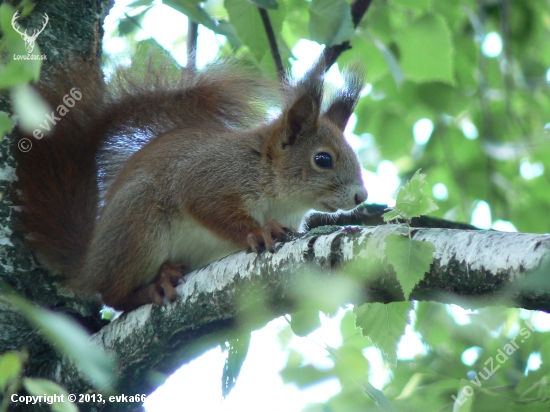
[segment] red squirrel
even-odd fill
[[[171,301],[177,298],[175,287],[182,277],[183,268],[189,272],[238,250],[246,249],[274,251],[275,241],[284,239],[287,228],[296,229],[308,211],[334,212],[353,209],[367,198],[357,157],[343,137],[343,130],[357,103],[364,81],[363,71],[356,69],[346,71],[344,85],[322,111],[323,69],[318,65],[297,82],[281,87],[230,62],[220,62],[197,73],[156,67],[151,63],[137,75],[120,72],[106,83],[97,64],[91,63],[76,65],[53,76],[53,86],[38,89],[54,109],[63,103],[62,97],[76,87],[83,96],[57,123],[50,134],[39,140],[30,137],[33,145],[31,152],[18,153],[17,184],[23,229],[41,261],[53,272],[64,276],[77,293],[100,295],[105,304],[119,310],[127,311],[148,303],[162,304],[164,298]],[[132,154],[119,153],[109,158],[109,148],[121,141],[144,140],[145,144]],[[275,118],[267,119],[273,94],[281,97],[280,114]],[[101,171],[107,175],[105,196],[101,196]],[[98,160],[106,157],[107,167],[99,169]]]

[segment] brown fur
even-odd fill
[[[348,74],[345,87],[322,115],[322,72],[310,72],[296,84],[287,84],[282,95],[284,101],[279,118],[259,124],[278,87],[226,61],[193,76],[149,65],[141,82],[127,73],[118,73],[110,86],[104,84],[97,69],[92,65],[62,73],[54,90],[40,90],[51,104],[56,106],[70,87],[81,86],[83,97],[59,123],[53,134],[36,143],[31,152],[19,154],[18,185],[21,190],[22,219],[32,245],[50,268],[68,276],[75,289],[89,294],[100,293],[105,303],[118,309],[129,310],[146,303],[160,303],[163,295],[173,301],[180,263],[193,270],[232,251],[245,248],[274,250],[275,239],[282,240],[286,226],[296,227],[306,212],[312,208],[331,212],[341,209],[349,210],[366,199],[357,158],[343,138],[342,131],[355,106],[363,83],[362,72],[356,70]],[[103,151],[106,188],[103,208],[98,212],[99,195],[97,158]],[[144,139],[144,147],[132,154],[116,143],[134,139]],[[329,168],[320,167],[314,159],[318,153],[330,153],[333,165]]]

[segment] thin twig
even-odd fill
[[[494,139],[493,129],[494,131],[493,118],[489,102],[489,87],[487,83],[487,56],[481,52],[479,56],[478,85],[478,90],[481,115],[481,124],[480,141],[483,143]],[[483,34],[485,38],[485,29],[488,19],[487,12],[485,8],[485,2],[481,0],[476,1],[479,9],[478,13],[481,26],[484,30]],[[498,193],[496,193],[496,185],[489,184],[487,190],[486,197],[487,203],[492,204],[498,197]],[[486,156],[486,166],[487,176],[492,176],[495,170],[495,163],[491,156]]]
[[[143,28],[140,22],[133,16],[132,16],[125,12],[124,15],[125,17],[137,27],[142,30],[143,30]]]
[[[187,46],[187,69],[191,71],[196,71],[196,54],[197,48],[198,28],[198,24],[190,19],[188,21]]]
[[[284,68],[278,47],[275,34],[269,17],[268,11],[264,8],[258,7],[259,12],[261,17],[268,40],[272,56],[276,69],[278,76],[281,81],[283,80],[285,75]]]
[[[348,41],[338,45],[327,47],[323,50],[322,59],[319,59],[319,64],[324,64],[326,72],[333,65],[342,52],[343,52],[351,48],[350,42]],[[352,20],[354,27],[357,27],[361,21],[363,17],[368,10],[373,0],[354,0],[351,4],[351,12]]]
[[[512,56],[511,47],[510,24],[510,0],[504,0],[501,5],[501,34],[503,42],[503,56],[501,61],[502,65],[501,64],[504,79],[506,96],[505,102],[507,115],[510,119],[514,117],[511,111],[510,102],[510,96],[513,88],[512,69]],[[521,122],[519,122],[520,126]]]

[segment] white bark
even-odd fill
[[[321,228],[301,238],[279,245],[275,255],[238,252],[190,274],[186,282],[178,287],[181,299],[162,308],[149,305],[123,315],[94,335],[92,339],[99,345],[116,354],[119,360],[118,370],[126,392],[146,392],[152,389],[144,378],[146,372],[153,369],[168,373],[235,333],[232,329],[240,315],[248,309],[238,302],[260,301],[269,307],[270,313],[262,312],[254,319],[247,318],[248,327],[257,327],[277,316],[294,310],[297,297],[295,289],[299,277],[307,271],[321,277],[330,274],[334,277],[343,275],[346,263],[376,258],[381,259],[376,279],[371,277],[361,285],[365,293],[359,295],[360,302],[404,300],[391,268],[383,257],[384,239],[387,234],[407,234],[408,229],[402,225],[387,225],[377,227],[357,228]],[[434,262],[424,280],[419,283],[412,293],[413,298],[465,304],[467,298],[470,305],[500,304],[504,298],[511,305],[547,310],[550,296],[550,289],[533,291],[517,287],[521,281],[540,268],[544,258],[550,255],[550,236],[518,233],[507,233],[487,231],[412,228],[412,239],[434,242],[435,247]],[[357,302],[358,296],[356,292],[341,304],[352,300]]]

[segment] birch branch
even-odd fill
[[[120,317],[91,337],[96,343],[117,356],[120,381],[119,390],[124,393],[149,393],[155,386],[148,377],[151,370],[167,374],[219,343],[232,337],[241,328],[258,328],[273,318],[296,310],[298,301],[303,297],[304,279],[341,279],[345,282],[361,282],[350,289],[350,295],[342,297],[340,304],[352,303],[400,301],[404,299],[392,268],[383,258],[384,238],[389,234],[407,235],[408,229],[402,225],[386,225],[378,227],[354,228],[326,227],[313,231],[302,237],[279,245],[278,253],[257,255],[252,253],[238,252],[190,274],[186,282],[178,287],[181,299],[163,308],[147,305]],[[497,304],[544,310],[550,309],[550,286],[528,286],[527,281],[539,277],[550,255],[550,236],[543,235],[472,230],[432,229],[412,229],[412,239],[433,242],[435,246],[434,261],[424,279],[413,289],[412,298],[459,304],[470,307]],[[378,259],[375,276],[363,274]],[[348,270],[349,264],[354,267],[352,281]]]

